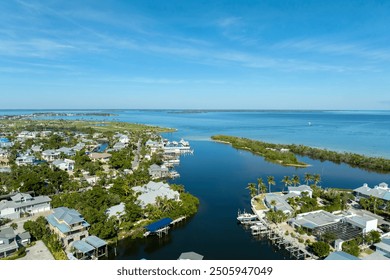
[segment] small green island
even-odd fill
[[[309,165],[298,161],[296,155],[308,157],[315,160],[326,161],[330,161],[337,164],[344,163],[354,167],[360,168],[365,170],[372,171],[379,173],[390,173],[390,159],[379,157],[372,157],[354,153],[330,151],[330,150],[311,147],[303,145],[291,144],[281,144],[269,143],[261,141],[232,136],[220,135],[215,135],[210,138],[215,141],[232,145],[234,148],[251,151],[251,152],[264,157],[268,161],[287,166],[306,167]]]
[[[25,256],[27,247],[43,241],[55,259],[66,259],[71,255],[81,259],[97,257],[98,254],[107,256],[107,246],[104,252],[99,248],[92,252],[85,252],[79,242],[92,242],[109,245],[123,238],[146,238],[146,226],[162,219],[169,219],[177,223],[197,213],[199,200],[185,190],[184,185],[168,184],[167,180],[180,175],[170,167],[178,162],[181,154],[191,152],[188,141],[181,140],[173,147],[159,135],[163,132],[174,132],[175,129],[120,122],[108,122],[73,120],[44,120],[16,118],[0,120],[0,218],[1,234],[14,235],[16,239],[24,235],[26,244],[18,243],[8,251],[0,252],[0,258],[21,258]]]

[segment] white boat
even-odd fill
[[[249,213],[246,213],[245,211],[242,213],[238,212],[237,220],[242,223],[243,222],[253,221],[257,219],[257,215]]]

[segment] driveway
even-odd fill
[[[54,258],[44,243],[40,240],[38,242],[37,240],[35,245],[28,248],[26,248],[26,256],[18,260],[54,260]]]

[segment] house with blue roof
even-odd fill
[[[64,246],[68,246],[71,242],[81,240],[89,236],[88,230],[90,225],[83,217],[79,212],[74,209],[70,209],[66,207],[61,207],[53,209],[53,214],[46,217],[51,231],[58,235],[60,239]]]

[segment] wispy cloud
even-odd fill
[[[290,40],[275,44],[274,47],[280,49],[286,49],[299,51],[304,52],[313,52],[326,54],[333,55],[344,55],[357,56],[370,59],[381,60],[390,60],[390,49],[378,49],[374,47],[371,47],[356,43],[357,44],[349,43],[337,42],[333,42],[330,40],[308,39],[294,40]]]

